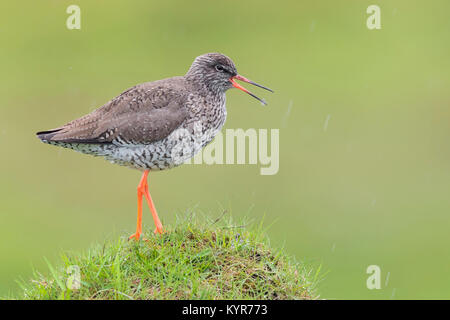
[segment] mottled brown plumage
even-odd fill
[[[98,143],[111,143],[120,136],[126,140],[138,143],[151,143],[165,138],[185,121],[188,116],[186,105],[189,95],[193,88],[182,76],[168,79],[145,83],[132,87],[98,109],[57,129],[37,133],[39,138],[56,142],[93,144]]]

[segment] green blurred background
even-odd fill
[[[30,278],[32,267],[47,271],[44,257],[55,263],[61,250],[80,251],[108,237],[135,230],[136,191],[140,173],[91,157],[40,143],[33,134],[39,130],[53,128],[89,112],[135,84],[185,73],[195,56],[208,52],[222,52],[231,57],[242,74],[274,89],[276,95],[252,89],[270,103],[264,109],[252,98],[235,90],[228,92],[228,118],[225,128],[280,128],[280,169],[278,175],[262,176],[255,165],[191,165],[150,175],[150,188],[163,222],[171,225],[177,216],[194,210],[216,218],[227,208],[236,219],[246,216],[257,220],[264,215],[266,223],[274,223],[268,232],[274,244],[284,246],[288,252],[329,272],[319,287],[321,296],[329,299],[366,298],[371,299],[450,298],[450,145],[450,36],[450,1],[312,1],[54,1],[2,1],[0,8],[0,147],[0,295],[18,292],[17,277]],[[366,9],[371,3],[381,6],[382,30],[368,30]],[[366,268],[370,265],[379,265],[382,273],[381,290],[368,290]],[[81,30],[68,30],[66,9],[72,3],[81,7]],[[153,228],[151,215],[145,211],[145,226]]]

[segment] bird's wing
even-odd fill
[[[185,121],[187,117],[186,103],[189,93],[180,86],[167,86],[163,81],[138,85],[129,89],[103,106],[89,114],[56,129],[37,133],[38,137],[42,140],[47,141],[69,143],[98,144],[111,143],[115,141],[139,144],[151,143],[165,138]]]

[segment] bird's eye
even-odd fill
[[[224,72],[225,71],[224,67],[220,65],[216,65],[215,68],[216,70],[220,72]]]

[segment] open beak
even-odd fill
[[[237,80],[238,80],[246,82],[261,88],[269,91],[273,93],[274,91],[268,88],[258,84],[240,75],[237,75],[230,78],[230,81],[234,87],[243,91],[250,95],[261,102],[263,105],[267,105],[267,104],[264,99],[262,99],[258,97],[236,82],[234,81]]]

